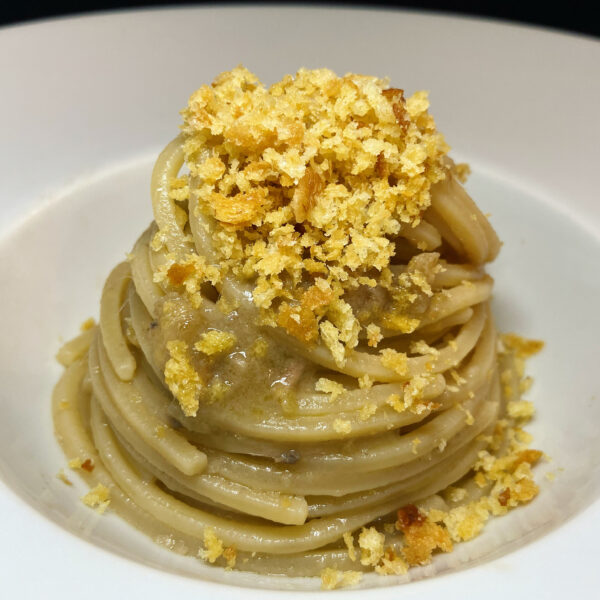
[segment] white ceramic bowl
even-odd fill
[[[366,577],[362,585],[369,598],[456,597],[556,597],[577,592],[590,598],[599,579],[595,559],[600,531],[600,443],[596,430],[600,417],[598,372],[600,321],[600,206],[597,189],[600,89],[600,44],[595,41],[541,30],[482,21],[402,12],[234,7],[121,13],[27,25],[0,31],[0,132],[0,268],[2,287],[0,362],[0,578],[6,598],[57,598],[162,597],[284,598],[291,589],[314,589],[319,583],[225,572],[163,550],[110,514],[101,518],[81,505],[82,484],[69,488],[54,477],[66,462],[53,438],[49,394],[61,371],[53,358],[62,340],[71,336],[86,317],[97,314],[102,281],[151,218],[148,193],[151,164],[161,146],[177,133],[178,112],[193,89],[241,61],[268,83],[302,66],[389,75],[396,87],[430,90],[433,114],[459,159],[470,161],[474,173],[467,187],[478,203],[489,213],[506,246],[492,270],[496,278],[495,309],[500,327],[547,340],[547,349],[529,365],[536,382],[530,396],[539,409],[532,427],[536,444],[553,458],[537,470],[543,491],[533,503],[491,523],[482,536],[412,573],[402,590],[388,587],[408,579]],[[542,476],[546,470],[558,475],[552,484]]]

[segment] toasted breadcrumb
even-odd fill
[[[454,165],[454,172],[457,178],[461,183],[465,183],[468,177],[471,173],[471,167],[466,163],[458,163]]]
[[[88,472],[92,472],[95,467],[94,463],[89,457],[83,460],[80,458],[73,458],[68,463],[68,467],[74,470],[79,469],[84,470]]]
[[[377,412],[377,405],[374,403],[367,403],[360,408],[359,415],[359,419],[362,421],[366,421]]]
[[[445,494],[451,502],[458,502],[462,500],[466,497],[467,493],[466,489],[457,487],[450,486],[445,490]]]
[[[207,263],[205,258],[193,253],[184,256],[177,261],[171,255],[169,261],[155,270],[153,277],[153,281],[158,284],[167,285],[174,289],[185,294],[194,308],[198,309],[202,305],[203,299],[200,291],[202,284],[206,282],[215,285],[221,282],[221,274],[218,268]]]
[[[407,573],[409,567],[405,561],[399,556],[397,556],[392,548],[387,548],[379,564],[375,568],[376,572],[381,575],[403,575]]]
[[[237,552],[235,547],[231,546],[225,548],[223,552],[223,557],[226,561],[226,570],[231,570],[235,566],[237,558]]]
[[[199,549],[198,556],[212,564],[221,556],[224,554],[225,550],[222,541],[217,537],[213,528],[209,527],[204,527],[203,537],[204,549]]]
[[[174,177],[169,180],[168,184],[169,188],[169,197],[174,200],[179,201],[183,201],[188,200],[189,196],[189,189],[188,185],[187,178],[183,177]]]
[[[236,336],[232,333],[214,329],[200,335],[201,339],[193,345],[195,349],[207,355],[212,355],[222,353],[231,349],[235,344],[237,340]]]
[[[368,374],[366,374],[358,378],[358,384],[360,389],[369,389],[372,387],[373,383]]]
[[[398,511],[397,528],[403,532],[405,540],[402,552],[403,557],[409,565],[423,565],[429,563],[435,550],[446,552],[452,551],[453,545],[448,532],[444,527],[430,520],[413,505],[408,505]]]
[[[358,545],[361,552],[360,561],[362,565],[369,566],[376,566],[384,555],[384,547],[385,535],[379,531],[374,527],[365,528],[363,527],[358,537]]]
[[[80,499],[83,503],[91,508],[93,508],[100,514],[104,514],[110,503],[110,492],[108,488],[100,483],[99,483]]]
[[[393,349],[387,348],[380,351],[381,361],[383,366],[392,370],[401,376],[406,376],[408,373],[408,368],[407,357],[405,353],[399,352]]]
[[[322,570],[320,574],[321,578],[321,589],[326,590],[331,590],[339,588],[358,584],[362,578],[362,573],[358,571],[340,571],[329,567]]]
[[[317,380],[315,386],[315,390],[321,392],[325,393],[330,394],[330,400],[333,402],[346,391],[342,384],[326,378],[321,378]]]
[[[351,532],[345,532],[343,535],[343,540],[347,547],[348,551],[348,555],[351,561],[356,561],[357,557],[356,552],[354,545],[354,540],[353,536]]]
[[[378,344],[383,338],[380,327],[373,323],[371,323],[366,327],[367,341],[369,347],[377,347]]]
[[[504,369],[500,374],[500,381],[502,385],[503,396],[507,399],[509,399],[513,396],[514,392],[512,385],[513,379],[513,369]]]
[[[456,542],[469,540],[477,536],[481,531],[489,516],[489,512],[478,503],[473,503],[466,506],[460,506],[453,509],[443,517],[443,524],[445,525],[450,536]]]
[[[392,394],[386,399],[386,403],[398,412],[402,412],[407,409],[400,395],[398,394]]]
[[[525,400],[519,400],[517,401],[511,401],[507,403],[507,411],[510,417],[514,418],[527,419],[531,418],[535,414],[535,409],[533,403],[529,401]]]
[[[466,383],[466,379],[461,376],[460,375],[455,369],[450,369],[450,374],[453,379],[458,386],[460,386]]]
[[[418,414],[423,411],[414,405],[423,398],[424,390],[431,384],[434,378],[430,375],[426,374],[418,374],[410,379],[404,388],[403,398],[405,407],[411,409]]]
[[[459,402],[456,406],[463,412],[465,413],[465,423],[470,426],[474,424],[475,420],[471,412],[460,403]]]
[[[409,334],[416,330],[420,323],[419,319],[413,318],[406,315],[393,313],[390,312],[385,314],[382,320],[384,325],[388,328],[394,331],[397,331],[404,334]]]
[[[72,482],[68,479],[63,469],[60,469],[57,474],[56,477],[60,480],[65,484],[69,486],[72,486]]]
[[[487,484],[487,479],[484,473],[480,472],[479,472],[475,475],[474,479],[475,483],[481,488],[484,488]]]
[[[514,351],[517,357],[522,358],[527,358],[539,352],[543,349],[544,345],[543,341],[524,338],[514,333],[508,333],[502,335],[500,339],[504,346]]]
[[[439,351],[435,348],[430,346],[423,340],[418,340],[420,341],[411,342],[410,347],[410,351],[412,354],[429,355],[435,356],[439,355]]]
[[[198,393],[202,384],[202,380],[191,364],[187,354],[188,346],[183,340],[174,340],[167,342],[166,346],[171,358],[166,363],[164,371],[165,381],[171,392],[178,401],[185,416],[195,416],[199,407]]]
[[[352,430],[352,423],[348,420],[344,420],[337,417],[333,422],[333,429],[338,433],[349,434]]]
[[[80,329],[82,332],[87,331],[95,327],[96,325],[95,319],[91,317],[87,319],[81,324]]]
[[[411,443],[411,449],[412,453],[416,455],[418,452],[417,447],[422,443],[420,439],[418,438],[414,438]]]
[[[533,378],[531,377],[524,377],[519,383],[519,392],[522,394],[526,393],[531,387],[533,383]]]
[[[345,350],[343,345],[340,340],[339,330],[329,321],[323,321],[320,325],[321,336],[325,345],[331,353],[337,366],[343,367],[345,363]]]

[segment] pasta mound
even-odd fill
[[[348,350],[356,346],[363,326],[344,295],[362,286],[386,285],[399,294],[388,267],[396,248],[392,238],[404,227],[416,226],[430,203],[430,186],[445,177],[444,157],[449,149],[428,112],[427,93],[418,92],[405,100],[403,90],[388,87],[388,80],[352,73],[340,78],[328,69],[301,70],[266,89],[251,72],[240,66],[217,77],[211,86],[203,86],[192,95],[183,114],[184,152],[190,175],[172,181],[171,197],[175,202],[194,194],[197,211],[215,220],[212,243],[217,252],[220,277],[226,274],[254,280],[253,301],[261,310],[263,323],[281,327],[304,343],[321,341],[329,348],[338,364],[343,364]],[[177,287],[198,276],[215,281],[214,269],[192,269],[187,262],[185,268],[170,266],[166,280]],[[419,322],[405,315],[396,315],[396,328],[411,331]],[[371,346],[378,344],[378,329],[367,329]],[[162,235],[159,231],[153,243],[159,247]]]
[[[533,381],[525,375],[525,360],[543,347],[542,342],[497,333],[490,305],[493,281],[483,266],[495,258],[501,245],[491,225],[458,181],[468,174],[467,166],[454,164],[429,112],[426,92],[407,98],[385,80],[353,74],[339,77],[327,69],[299,71],[268,88],[241,66],[194,92],[183,114],[182,132],[160,154],[152,175],[154,222],[138,239],[128,260],[114,268],[103,287],[99,326],[88,320],[77,338],[67,343],[57,356],[66,369],[53,394],[54,426],[70,467],[83,476],[91,489],[82,502],[102,513],[109,506],[165,547],[221,567],[272,575],[319,576],[324,590],[360,584],[363,572],[401,576],[480,534],[488,519],[531,501],[539,492],[532,469],[543,456],[521,426],[534,415],[533,403],[523,398]],[[58,478],[70,485],[62,469]]]

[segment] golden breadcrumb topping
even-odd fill
[[[68,467],[74,470],[81,469],[91,473],[94,469],[94,465],[93,461],[89,458],[83,459],[77,457],[68,461]]]
[[[403,575],[407,573],[409,566],[402,557],[398,556],[392,548],[387,548],[385,551],[380,563],[375,568],[375,572],[381,575]]]
[[[407,355],[390,348],[385,348],[380,353],[382,365],[394,371],[401,376],[406,376],[408,373],[408,368]]]
[[[367,566],[376,566],[380,561],[384,554],[384,547],[385,535],[379,531],[374,527],[365,528],[363,527],[358,537],[358,544],[361,553],[360,558],[361,564]]]
[[[516,401],[509,401],[507,404],[507,411],[510,417],[515,418],[529,419],[534,415],[535,411],[534,405],[531,401],[523,400]]]
[[[471,167],[466,163],[457,163],[454,167],[455,174],[457,178],[461,183],[465,183],[468,177],[471,173]]]
[[[386,403],[398,412],[402,412],[406,409],[404,402],[399,394],[390,394],[386,400]]]
[[[338,418],[333,421],[333,427],[334,431],[338,433],[347,434],[351,433],[352,429],[352,425],[350,421]]]
[[[63,469],[60,469],[56,475],[56,477],[60,480],[66,485],[70,486],[74,485],[72,483],[65,474]]]
[[[480,452],[478,461],[475,466],[476,472],[475,481],[480,488],[491,487],[489,493],[478,499],[461,506],[456,507],[447,512],[433,509],[428,512],[428,519],[446,528],[452,540],[456,542],[472,539],[480,533],[490,516],[504,515],[509,509],[530,501],[537,495],[539,489],[533,478],[531,467],[537,463],[542,456],[542,452],[525,447],[531,440],[520,428],[513,426],[503,419],[498,424],[492,438],[491,446],[492,450],[500,444],[509,444],[506,453],[498,457],[486,450]],[[455,502],[465,500],[466,490],[459,488],[449,488],[446,492],[447,498]]]
[[[374,415],[378,408],[375,403],[365,403],[361,408],[359,412],[359,419],[362,421],[367,421],[370,417]]]
[[[427,403],[422,401],[424,391],[429,384],[434,380],[434,376],[427,374],[418,374],[404,384],[403,392],[403,396],[396,394],[390,394],[386,400],[387,404],[399,413],[409,410],[416,414],[420,414],[427,410],[438,406],[434,403]]]
[[[224,549],[222,541],[217,537],[213,528],[209,527],[205,527],[203,534],[204,549],[199,550],[199,557],[213,564],[219,557],[223,555]]]
[[[86,494],[81,499],[83,503],[91,508],[93,508],[100,514],[104,514],[110,503],[110,492],[108,488],[102,484],[99,483]]]
[[[226,570],[231,570],[235,566],[237,558],[237,552],[235,547],[231,546],[225,548],[223,552],[223,557],[226,561]]]
[[[480,451],[471,476],[477,485],[485,491],[469,501],[469,493],[466,487],[456,485],[447,487],[441,495],[451,506],[444,510],[436,508],[422,509],[411,503],[398,510],[395,526],[384,522],[381,533],[375,527],[363,528],[358,537],[362,565],[373,567],[381,575],[403,575],[409,567],[428,564],[435,552],[451,552],[454,543],[472,539],[480,534],[489,518],[505,514],[511,509],[532,500],[537,494],[539,489],[533,478],[532,467],[544,456],[542,452],[528,447],[532,440],[531,436],[518,425],[521,421],[508,417],[498,421],[491,435],[481,435],[480,439],[488,441],[489,449]],[[402,532],[402,543],[399,548],[385,547],[386,535],[391,536],[396,531]],[[351,561],[356,559],[353,536],[349,532],[343,536]],[[418,445],[417,437],[413,442],[413,449]]]
[[[404,535],[404,545],[402,549],[402,556],[410,566],[427,564],[431,559],[433,551],[438,550],[445,552],[452,552],[453,546],[448,531],[437,523],[430,521],[415,505],[407,505],[399,510],[396,526]]]
[[[206,258],[193,254],[187,254],[185,257],[181,258],[176,262],[172,261],[159,266],[154,273],[153,280],[156,283],[163,283],[168,285],[175,290],[184,292],[190,300],[193,307],[197,309],[201,306],[202,300],[201,287],[203,283],[208,282],[214,285],[221,281],[221,275],[220,271],[217,267],[207,264]],[[160,230],[157,235],[161,233]]]
[[[261,310],[264,323],[281,327],[305,343],[323,342],[339,365],[343,364],[347,350],[356,346],[362,326],[347,299],[348,291],[384,284],[401,297],[403,285],[388,269],[400,228],[416,226],[430,203],[430,186],[445,177],[447,146],[428,111],[429,101],[424,91],[405,99],[403,90],[390,88],[387,80],[351,73],[340,78],[328,69],[301,70],[267,88],[247,69],[238,67],[217,77],[211,86],[205,85],[192,94],[183,113],[184,150],[189,175],[172,180],[170,195],[175,202],[191,197],[197,215],[209,220],[211,241],[218,255],[217,268],[196,257],[173,258],[155,278],[197,296],[201,281],[217,282],[228,274],[253,282],[253,300]],[[408,313],[412,292],[404,295],[402,306],[392,306],[385,325],[404,332],[413,331],[420,322]],[[381,337],[377,325],[366,326],[369,345],[376,346]],[[414,271],[410,286],[427,284],[427,277]],[[164,236],[159,231],[152,244],[157,249]]]
[[[93,329],[96,325],[94,318],[90,317],[83,322],[80,327],[80,330],[83,332]]]
[[[444,495],[452,502],[460,502],[466,497],[467,493],[465,488],[450,486],[445,490]]]
[[[315,385],[315,390],[321,392],[325,393],[330,394],[330,400],[333,402],[341,395],[345,392],[345,388],[342,384],[323,377],[318,379]]]
[[[198,393],[202,384],[200,376],[193,367],[188,358],[188,346],[184,341],[178,340],[173,340],[166,343],[170,358],[166,363],[164,371],[165,381],[171,392],[178,401],[183,411],[186,416],[195,416],[199,407]]]
[[[513,350],[518,358],[528,358],[541,351],[544,346],[544,342],[540,340],[526,339],[514,333],[509,333],[501,335],[501,343],[507,348]]]
[[[438,356],[440,351],[433,347],[428,345],[424,340],[418,340],[410,343],[410,354],[427,355]]]
[[[329,567],[322,570],[320,574],[321,578],[321,589],[326,590],[331,590],[339,588],[358,584],[362,577],[362,573],[358,571],[340,571]]]
[[[373,386],[373,382],[367,373],[364,375],[358,378],[358,383],[359,389],[369,389]]]
[[[378,344],[383,338],[380,327],[373,323],[370,323],[366,328],[366,333],[368,346],[373,347],[377,347]]]
[[[214,329],[200,335],[201,339],[193,345],[195,349],[207,355],[212,355],[221,353],[230,350],[235,344],[237,340],[236,336],[232,333]]]
[[[460,376],[460,374],[454,369],[450,369],[450,374],[453,379],[458,386],[460,386],[466,383],[466,379]]]
[[[226,570],[230,570],[235,566],[237,559],[237,552],[234,546],[224,547],[223,542],[216,536],[214,529],[210,527],[205,527],[203,534],[203,541],[204,549],[198,550],[198,557],[212,564],[222,557],[225,561],[225,566]]]
[[[423,411],[417,406],[415,406],[423,396],[423,393],[426,387],[431,384],[434,379],[434,376],[429,374],[418,374],[411,378],[404,387],[404,405],[418,414]]]
[[[343,535],[343,540],[348,550],[348,555],[351,561],[355,562],[357,558],[356,551],[354,545],[354,540],[353,536],[351,532],[345,532]]]
[[[465,423],[470,426],[474,424],[475,420],[471,412],[465,407],[460,403],[456,404],[456,406],[458,409],[465,413]]]

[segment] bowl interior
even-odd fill
[[[0,262],[3,278],[3,309],[0,313],[0,326],[5,342],[0,347],[3,383],[0,389],[0,475],[23,500],[73,534],[134,560],[173,572],[244,586],[282,589],[315,588],[318,582],[262,577],[241,573],[227,573],[164,550],[109,513],[101,518],[78,502],[85,489],[75,474],[68,474],[75,485],[67,488],[55,475],[67,463],[53,437],[49,395],[62,370],[53,358],[62,341],[77,333],[79,324],[91,315],[97,317],[100,291],[107,273],[122,258],[152,217],[147,192],[153,156],[116,166],[74,183],[0,241]],[[600,491],[600,443],[595,424],[600,422],[600,405],[592,400],[599,391],[596,373],[600,291],[597,267],[600,262],[600,240],[564,208],[546,201],[542,193],[525,189],[475,161],[467,189],[491,219],[505,245],[500,256],[490,269],[496,280],[494,306],[499,329],[545,340],[547,348],[527,366],[536,381],[528,397],[536,403],[537,415],[529,428],[535,437],[534,446],[545,451],[551,459],[535,469],[542,491],[534,502],[490,523],[481,537],[457,546],[453,554],[437,556],[431,566],[416,569],[404,578],[365,577],[364,586],[382,586],[462,569],[510,552],[565,522],[598,498]],[[543,476],[548,471],[557,476],[552,483]]]

